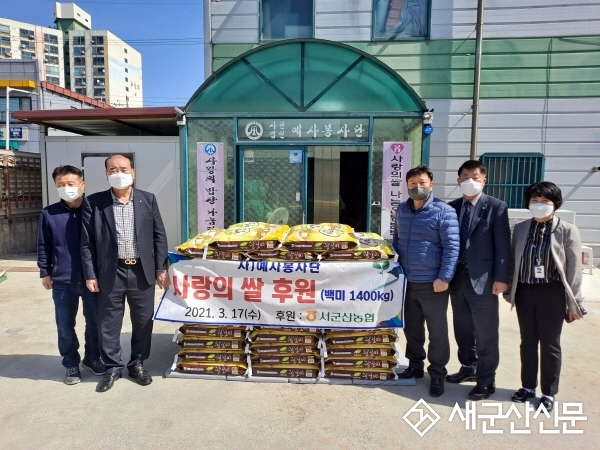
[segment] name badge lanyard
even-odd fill
[[[534,254],[535,263],[534,270],[534,276],[539,279],[545,277],[545,269],[542,263],[545,249],[549,238],[549,233],[546,233],[546,225],[544,222],[540,227],[538,238],[538,243],[534,242],[533,250]]]

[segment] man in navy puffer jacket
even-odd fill
[[[400,378],[421,378],[424,374],[424,361],[427,355],[430,364],[427,369],[431,379],[430,394],[435,397],[442,395],[444,391],[444,379],[447,374],[446,366],[450,356],[448,333],[447,313],[449,297],[448,286],[455,273],[460,248],[458,219],[455,210],[445,202],[432,195],[433,174],[427,166],[421,165],[408,171],[406,175],[409,199],[398,206],[396,221],[396,231],[394,235],[393,244],[407,280],[407,286],[404,309],[405,326],[404,333],[407,341],[406,356],[409,361],[409,367],[399,374]],[[425,339],[425,322],[429,333],[429,342],[427,354],[424,349]]]

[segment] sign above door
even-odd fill
[[[297,142],[369,142],[369,118],[259,118],[255,119],[249,118],[238,118],[237,123],[237,141],[252,142],[286,142],[290,141]]]

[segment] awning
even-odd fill
[[[20,111],[11,112],[12,118],[28,123],[37,124],[86,136],[179,136],[179,130],[176,123],[177,118],[174,112],[174,106],[168,107],[124,108],[82,109],[52,110]]]
[[[9,141],[9,149],[12,150],[17,150],[19,149],[19,145],[18,141]],[[4,140],[0,140],[0,150],[5,150],[6,146],[6,141]]]

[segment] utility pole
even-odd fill
[[[480,83],[481,69],[481,53],[483,33],[484,0],[478,0],[476,31],[476,45],[475,56],[474,79],[473,95],[472,114],[471,141],[470,154],[470,159],[473,160],[477,159],[477,147],[479,120]]]

